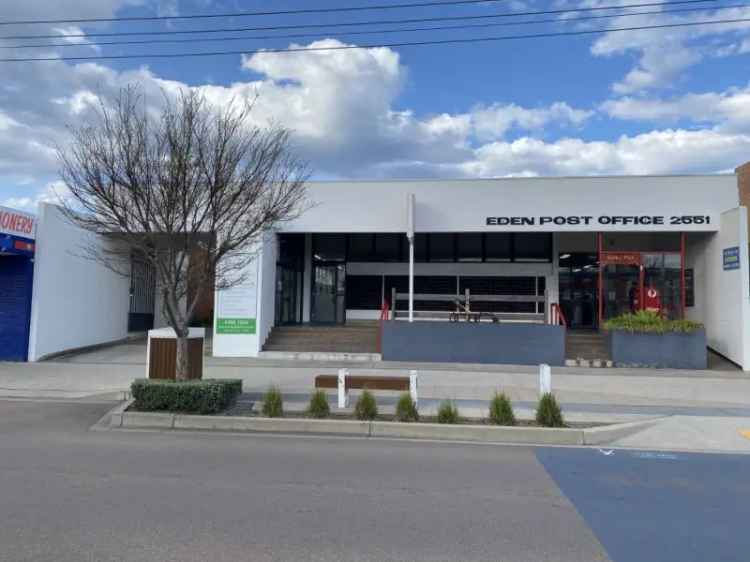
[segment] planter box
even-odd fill
[[[492,323],[417,321],[411,323],[404,321],[392,320],[383,323],[382,344],[382,360],[392,361],[481,363],[537,365],[543,363],[555,366],[565,365],[565,330],[563,326],[527,323]]]
[[[662,334],[646,333],[633,333],[621,330],[613,330],[610,334],[610,349],[612,359],[617,366],[625,367],[630,366],[641,367],[689,369],[707,369],[707,349],[706,334],[704,328],[690,333],[671,332]]]

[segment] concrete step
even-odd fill
[[[360,362],[377,362],[382,360],[381,354],[375,353],[339,352],[304,352],[282,351],[264,351],[260,352],[259,357],[264,359],[281,360],[314,361],[339,362],[353,361]]]
[[[270,352],[309,353],[376,353],[377,347],[379,324],[375,322],[358,322],[339,326],[316,326],[306,325],[284,326],[275,327],[271,332],[263,349]]]

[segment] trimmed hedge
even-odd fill
[[[212,414],[220,412],[230,406],[242,391],[242,381],[238,379],[213,379],[182,381],[155,379],[136,379],[131,386],[131,392],[134,399],[134,409],[141,411],[162,411],[201,414]]]

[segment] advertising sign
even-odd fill
[[[0,234],[16,236],[33,240],[35,237],[36,217],[31,214],[0,206]]]
[[[248,279],[242,283],[231,288],[220,291],[217,295],[217,312],[216,333],[232,335],[252,335],[256,333],[256,317],[257,295],[255,279],[255,275],[248,275]]]
[[[739,247],[732,247],[723,249],[723,270],[735,270],[740,268],[740,258]]]
[[[605,252],[601,252],[600,258],[602,264],[609,265],[641,265],[641,257],[640,252],[617,252],[607,251]]]

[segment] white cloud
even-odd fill
[[[34,212],[40,203],[57,203],[69,196],[69,192],[66,186],[60,181],[55,181],[47,184],[40,190],[32,194],[21,196],[9,197],[2,202],[2,206],[10,207],[15,209]]]
[[[680,79],[685,70],[708,57],[739,53],[741,48],[731,46],[750,31],[750,23],[737,22],[726,24],[697,25],[692,27],[622,31],[603,34],[591,45],[591,53],[596,56],[611,56],[635,53],[638,57],[637,63],[623,78],[612,84],[612,90],[618,94],[631,94],[651,89],[673,87]],[[746,18],[750,17],[750,8],[742,7],[715,11],[708,8],[704,11],[676,15],[670,13],[608,19],[607,27],[622,28]],[[714,43],[709,45],[699,39],[711,38]],[[604,27],[599,24],[592,24],[584,27]],[[583,5],[590,6],[593,2],[583,1]],[[730,45],[723,44],[729,39]],[[601,4],[595,1],[594,5]]]
[[[549,143],[537,139],[523,138],[510,142],[495,142],[480,147],[476,152],[476,160],[462,165],[468,175],[486,176],[527,175],[531,173],[541,175],[660,174],[680,172],[689,173],[716,171],[732,167],[746,160],[750,150],[750,135],[730,134],[709,130],[699,131],[672,130],[668,129],[631,136],[622,136],[615,142],[590,141],[568,138]]]
[[[602,106],[602,110],[612,117],[628,120],[667,121],[675,122],[682,120],[697,123],[706,123],[715,124],[718,131],[739,132],[750,132],[750,86],[742,88],[731,88],[723,92],[692,93],[667,99],[626,97],[605,102]]]

